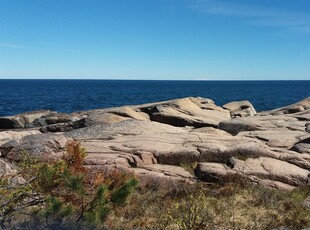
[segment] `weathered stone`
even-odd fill
[[[295,186],[303,184],[307,184],[308,180],[309,170],[303,169],[295,165],[276,159],[265,157],[261,157],[254,159],[250,158],[245,161],[237,160],[235,166],[233,170],[241,173],[245,175],[253,175],[258,177],[275,181],[279,181],[287,184]]]
[[[231,134],[223,130],[217,129],[213,127],[205,127],[201,128],[198,128],[190,130],[190,132],[197,133],[195,132],[208,134],[210,135],[227,136],[231,136]]]
[[[196,144],[200,153],[199,160],[201,162],[213,162],[226,163],[228,159],[232,157],[240,159],[255,158],[262,156],[275,157],[279,156],[274,152],[267,148],[268,147],[258,141],[247,138],[238,138],[234,137],[228,138],[219,138],[213,137],[213,138],[205,139],[207,140]]]
[[[307,197],[306,197],[302,203],[303,206],[309,208],[310,208],[310,196],[309,196]]]
[[[206,182],[221,183],[234,181],[239,176],[238,173],[230,169],[228,166],[217,163],[199,163],[195,169],[195,175],[200,179]]]
[[[15,176],[11,178],[10,178],[9,182],[9,186],[15,188],[26,183],[26,181],[23,177],[19,176]]]
[[[310,133],[310,123],[308,123],[307,122],[305,131],[309,133]]]
[[[110,111],[110,113],[125,117],[126,117],[138,120],[142,120],[146,121],[150,119],[149,118],[148,114],[140,112],[135,111],[135,110],[130,107],[126,106],[127,107],[121,107],[117,109],[113,110],[115,111]]]
[[[144,151],[138,151],[134,153],[135,155],[139,156],[143,163],[143,164],[147,165],[152,164],[156,164],[157,162],[156,158],[154,157],[152,153]]]
[[[105,173],[110,173],[114,170],[133,172],[145,183],[169,187],[172,183],[176,185],[179,181],[194,182],[196,177],[204,181],[221,183],[237,181],[245,177],[254,183],[275,188],[289,190],[300,184],[307,184],[310,167],[309,140],[309,109],[306,102],[284,109],[250,116],[231,119],[229,110],[216,106],[212,100],[203,98],[185,98],[176,100],[133,106],[86,111],[70,114],[47,113],[35,119],[37,115],[25,117],[20,115],[14,116],[15,122],[30,126],[45,126],[39,129],[43,132],[66,132],[61,134],[53,134],[49,133],[41,134],[36,130],[25,130],[21,132],[0,132],[0,149],[2,156],[14,161],[22,160],[24,153],[35,157],[41,161],[49,161],[61,158],[66,150],[66,141],[72,139],[79,140],[88,153],[84,162],[85,166],[93,172],[101,171]],[[231,112],[241,110],[233,116],[254,115],[240,103],[235,102],[229,104]],[[195,177],[189,171],[196,164]]]
[[[178,166],[167,165],[157,164],[151,164],[153,165],[149,165],[142,167],[145,169],[149,170],[153,172],[159,172],[164,174],[165,175],[169,176],[173,176],[185,178],[194,178],[194,175],[191,174],[183,168]]]
[[[67,135],[73,138],[78,139],[105,139],[120,136],[131,136],[147,134],[160,133],[169,133],[173,134],[182,133],[187,133],[184,129],[168,125],[155,122],[142,121],[130,119],[124,121],[110,124],[106,124],[87,127],[67,132]]]
[[[307,138],[306,138],[300,141],[294,145],[291,149],[291,150],[296,151],[300,153],[306,153],[310,154],[310,137],[309,137]]]
[[[155,190],[161,189],[167,191],[175,191],[173,192],[180,190],[186,186],[186,183],[191,184],[195,182],[197,181],[190,176],[190,174],[186,174],[186,177],[173,173],[170,173],[166,171],[161,171],[159,170],[153,171],[153,169],[137,168],[131,168],[132,172],[139,178],[140,183],[139,183],[142,187],[146,187]],[[180,186],[181,182],[183,186]]]
[[[72,121],[65,123],[58,123],[42,127],[40,130],[42,133],[51,132],[65,132],[80,128],[85,127],[85,120],[84,118],[79,120],[73,121]]]
[[[199,100],[194,98],[184,98],[156,104],[152,105],[142,106],[138,108],[144,112],[149,114],[151,120],[163,123],[181,127],[188,126],[200,127],[211,126],[217,126],[220,121],[229,119],[230,117],[229,111],[217,107],[217,110],[211,109],[206,109],[201,105]]]
[[[300,121],[310,121],[310,109],[297,113],[292,114],[288,115],[291,116],[299,120]]]
[[[310,154],[310,143],[299,143],[295,144],[292,148],[292,150],[300,153],[306,153]]]
[[[23,128],[24,126],[24,124],[17,119],[16,119],[12,117],[4,117],[0,118],[0,129],[8,129]]]
[[[224,165],[217,163],[199,163],[196,168],[195,171],[196,176],[202,180],[208,182],[228,182],[240,180],[244,176],[249,176],[250,179],[262,184],[269,185],[270,187],[274,187],[278,186],[284,189],[289,189],[295,186],[302,184],[306,184],[308,180],[309,171],[288,163],[278,160],[270,158],[261,157],[256,159],[250,158],[245,161],[236,160],[236,166],[232,169]]]
[[[0,146],[0,155],[1,157],[5,157],[14,147],[18,145],[18,142],[16,140],[12,140],[10,141],[9,141],[5,143]]]
[[[310,97],[308,97],[298,102],[291,105],[286,106],[284,107],[272,110],[263,112],[262,114],[271,114],[275,115],[280,114],[284,114],[297,113],[305,110],[309,110],[310,108]]]
[[[256,113],[256,111],[252,104],[248,101],[234,101],[236,102],[231,102],[224,105],[223,104],[223,108],[228,109],[233,117],[239,117],[254,116]]]
[[[219,127],[219,128],[228,132],[234,135],[236,135],[241,132],[248,131],[265,130],[269,130],[279,128],[287,128],[291,130],[297,130],[304,131],[305,127],[305,122],[300,121],[296,118],[288,116],[283,115],[275,116],[271,115],[268,115],[264,116],[259,116],[249,117],[237,118],[225,121],[220,122]]]
[[[132,119],[128,117],[125,117],[118,115],[110,113],[104,113],[102,114],[92,114],[85,118],[85,126],[89,127],[90,126],[98,125],[103,124],[110,124],[120,122],[125,120]]]
[[[41,118],[41,117],[52,113],[52,112],[48,110],[43,110],[45,111],[35,111],[17,115],[16,116],[12,116],[4,117],[0,118],[0,129],[13,129],[29,127],[33,127],[38,126],[33,124],[32,126],[29,124],[34,123],[35,120]]]
[[[71,122],[73,119],[74,118],[70,115],[68,114],[57,113],[44,117],[45,118],[45,122],[50,125],[53,124],[62,123]]]
[[[308,136],[310,136],[304,132],[292,130],[285,128],[279,128],[275,129],[265,130],[246,132],[242,132],[237,135],[239,136],[243,136],[247,137],[256,138],[260,140],[266,141],[267,145],[271,147],[276,147],[285,148],[289,149],[290,148],[296,143]]]
[[[13,148],[7,155],[6,157],[11,160],[18,161],[25,159],[25,155],[33,157],[40,161],[47,161],[59,159],[63,154],[66,149],[66,142],[70,139],[65,136],[57,134],[37,134],[33,135],[24,137],[20,140],[18,145]]]
[[[2,179],[6,179],[7,181],[7,186],[13,188],[18,187],[18,186],[23,184],[26,183],[26,180],[22,177],[18,175],[18,168],[13,164],[4,159],[0,159],[0,178]]]
[[[15,176],[17,174],[17,170],[15,166],[7,161],[8,160],[2,159],[0,159],[0,178],[3,177],[11,176]]]
[[[290,191],[296,188],[297,187],[278,181],[271,180],[265,179],[260,179],[256,178],[258,184],[265,187],[277,189],[279,190]]]
[[[1,131],[0,134],[0,145],[1,145],[9,141],[13,140],[17,141],[24,137],[30,135],[39,134],[41,133],[37,130],[26,130],[20,131],[20,130],[18,131]]]

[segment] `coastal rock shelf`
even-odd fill
[[[221,183],[232,182],[244,177],[255,183],[281,189],[291,189],[299,185],[309,183],[310,165],[310,97],[294,104],[281,108],[257,113],[252,104],[248,101],[232,102],[222,106],[218,106],[210,99],[198,97],[185,98],[148,104],[86,111],[66,114],[49,111],[38,111],[7,117],[0,118],[0,160],[1,164],[0,175],[14,168],[14,163],[22,159],[22,152],[26,152],[41,161],[54,161],[62,157],[66,150],[66,142],[71,139],[80,141],[82,146],[86,148],[88,154],[84,163],[90,170],[98,170],[108,173],[115,169],[134,172],[140,179],[142,183],[158,183],[158,185],[181,181],[194,182],[198,180],[213,183]]]

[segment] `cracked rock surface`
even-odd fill
[[[0,160],[6,168],[13,167],[14,162],[21,160],[23,152],[33,155],[41,161],[53,161],[62,157],[65,151],[67,140],[79,140],[88,153],[84,163],[90,170],[98,170],[108,173],[115,169],[134,172],[144,183],[152,182],[169,184],[179,180],[193,182],[200,180],[212,183],[225,183],[247,178],[254,183],[281,189],[291,189],[299,185],[309,183],[310,165],[310,97],[291,105],[276,109],[257,113],[251,103],[246,101],[228,103],[222,107],[217,105],[211,99],[190,97],[181,99],[133,106],[93,110],[66,114],[48,111],[41,111],[0,118]]]

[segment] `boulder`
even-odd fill
[[[14,147],[18,145],[18,142],[16,140],[13,140],[6,142],[0,146],[0,155],[1,157],[5,157]]]
[[[223,104],[223,108],[229,110],[233,118],[235,117],[239,117],[254,116],[256,113],[256,111],[252,104],[248,101],[236,101],[228,103],[224,105]]]
[[[216,127],[220,121],[230,119],[229,111],[223,109],[214,105],[208,109],[205,108],[205,105],[202,105],[198,99],[194,98],[184,98],[161,103],[137,107],[143,112],[149,114],[151,120],[180,127],[188,126],[199,127],[204,127],[209,126]]]
[[[310,154],[310,137],[309,137],[307,138],[306,138],[296,143],[291,149],[291,150],[301,153],[305,153]]]
[[[218,183],[231,182],[240,178],[241,174],[239,174],[236,172],[232,170],[227,166],[222,164],[216,163],[200,163],[196,166],[195,171],[195,175],[200,179],[203,181],[208,182]]]
[[[39,161],[49,161],[56,160],[62,157],[66,149],[66,142],[71,139],[63,135],[57,134],[34,134],[36,135],[27,136],[23,137],[19,142],[6,156],[9,159],[15,161],[20,161],[24,159],[29,156],[34,158]]]

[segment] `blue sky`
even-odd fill
[[[310,0],[304,0],[0,0],[0,78],[33,78],[110,79],[227,80],[310,80]]]

